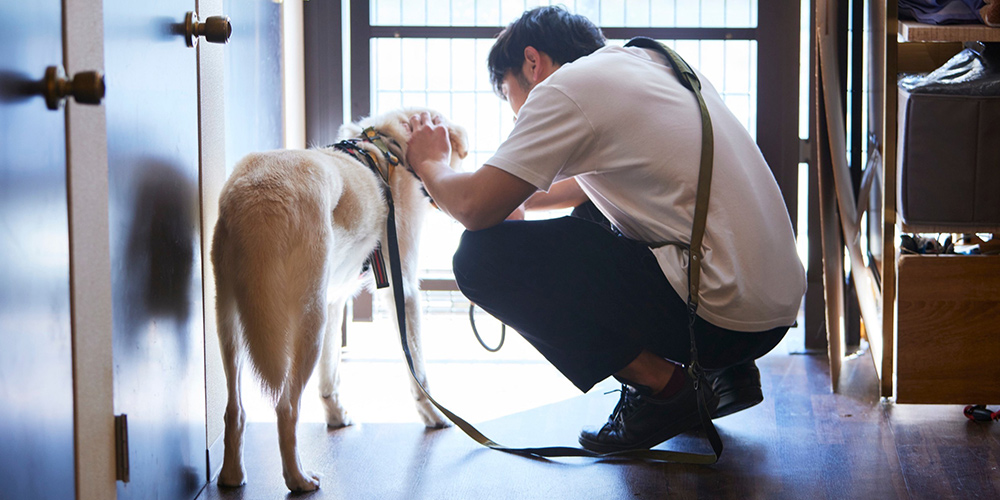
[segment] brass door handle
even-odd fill
[[[103,74],[98,71],[88,71],[76,73],[73,78],[68,80],[61,66],[48,66],[42,84],[41,93],[44,95],[47,107],[51,110],[58,110],[67,96],[72,96],[77,103],[84,104],[100,104],[105,94],[105,84]]]
[[[225,16],[213,16],[206,18],[205,23],[199,22],[198,15],[193,12],[187,12],[185,19],[185,39],[188,47],[196,47],[199,37],[204,37],[207,42],[226,44],[232,32],[232,26],[229,17]]]

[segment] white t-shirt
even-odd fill
[[[642,49],[608,46],[563,66],[533,88],[521,109],[511,134],[487,163],[510,173],[545,191],[556,181],[575,176],[585,193],[626,237],[649,243],[668,281],[682,299],[687,297],[687,251],[666,242],[690,242],[700,161],[701,125],[700,111],[693,93],[681,84],[660,54]],[[714,132],[714,166],[701,272],[699,316],[713,324],[730,330],[753,332],[791,325],[795,321],[805,289],[805,274],[796,250],[794,235],[780,191],[756,144],[725,105],[715,88],[699,73]]]

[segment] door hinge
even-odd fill
[[[129,462],[128,433],[127,414],[115,415],[115,437],[116,459],[116,479],[125,483],[130,482]]]

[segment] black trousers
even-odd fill
[[[486,230],[465,232],[452,262],[459,289],[474,303],[517,331],[584,393],[595,384],[622,369],[645,350],[681,364],[690,362],[690,341],[686,300],[673,291],[648,246],[615,233],[605,221],[576,217],[534,221],[507,221]],[[724,329],[698,318],[695,325],[700,364],[707,369],[718,369],[760,358],[778,344],[789,327],[760,332],[740,332]]]

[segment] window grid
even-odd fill
[[[543,5],[564,5],[570,11],[584,15],[600,26],[640,28],[657,27],[700,27],[753,28],[757,26],[758,0],[511,0],[373,0],[371,4],[372,26],[504,26],[526,10]]]

